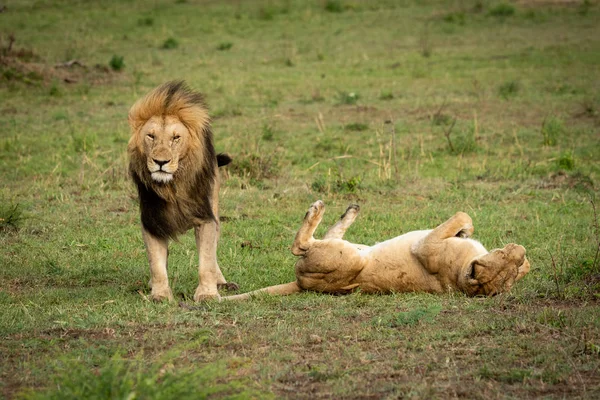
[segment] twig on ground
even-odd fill
[[[446,131],[445,129],[444,135],[446,138],[448,142],[451,152],[455,152],[454,146],[452,144],[450,136],[453,129],[456,123],[456,116],[453,120],[452,124],[450,126]]]

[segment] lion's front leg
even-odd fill
[[[226,283],[225,279],[218,266],[216,254],[218,235],[218,226],[216,221],[209,221],[195,228],[195,234],[197,247],[199,254],[199,284],[194,295],[194,301],[200,301],[220,297],[218,291],[217,285]]]
[[[142,227],[142,234],[146,249],[150,267],[151,277],[150,281],[151,291],[151,298],[156,301],[169,300],[173,300],[173,296],[169,285],[167,271],[168,249],[168,239],[164,239],[154,236]]]

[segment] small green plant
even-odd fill
[[[58,97],[62,95],[62,93],[59,85],[57,81],[53,81],[49,89],[49,95],[53,97]]]
[[[578,12],[579,14],[583,16],[589,15],[588,14],[592,6],[592,2],[589,0],[585,0],[579,5]]]
[[[274,128],[267,124],[264,124],[262,130],[262,139],[266,141],[272,141],[274,137]]]
[[[222,42],[217,46],[217,50],[222,51],[230,50],[233,46],[233,43],[231,42]]]
[[[115,55],[113,55],[109,62],[109,65],[112,70],[117,71],[121,71],[125,67],[124,58],[123,56]]]
[[[357,192],[360,188],[361,184],[361,176],[354,176],[348,179],[344,179],[340,174],[335,182],[335,186],[338,191],[343,192],[349,193],[353,193]]]
[[[466,24],[466,17],[464,12],[451,12],[443,17],[443,21],[449,23],[456,24],[461,26]]]
[[[421,322],[430,322],[434,320],[437,315],[442,311],[442,306],[434,304],[423,308],[421,307],[405,312],[401,312],[393,316],[389,316],[382,318],[378,317],[373,320],[373,324],[377,326],[401,327],[408,326],[414,326]]]
[[[20,228],[21,224],[25,218],[23,214],[22,206],[18,203],[6,202],[3,199],[0,205],[0,233],[11,230],[16,230]]]
[[[361,123],[355,122],[356,123],[351,123],[344,126],[344,129],[348,131],[364,131],[368,129],[369,128],[368,124]]]
[[[445,126],[450,125],[453,121],[454,120],[450,115],[443,113],[442,109],[441,109],[431,116],[431,121],[433,125],[438,126]]]
[[[478,148],[476,135],[474,127],[470,126],[458,133],[455,138],[454,142],[454,149],[456,153],[461,154],[471,153],[476,152]]]
[[[575,167],[575,163],[572,152],[565,152],[558,158],[557,163],[559,168],[563,170],[571,170]]]
[[[500,3],[494,7],[489,10],[488,15],[495,17],[505,18],[506,17],[512,16],[516,13],[516,9],[515,8],[512,4],[504,3]]]
[[[273,20],[277,12],[277,10],[272,6],[264,6],[259,9],[258,13],[258,17],[260,20],[267,21]]]
[[[171,38],[166,39],[163,43],[162,46],[163,49],[174,49],[178,47],[179,45],[179,43],[177,39],[171,37]]]
[[[241,154],[236,157],[235,162],[228,167],[232,173],[241,177],[246,178],[254,182],[262,181],[276,176],[278,172],[278,167],[273,155],[261,155],[253,153],[248,154]]]
[[[155,18],[147,16],[149,17],[143,17],[138,19],[137,24],[140,26],[148,27],[154,25],[154,19]]]
[[[500,96],[506,100],[507,100],[511,97],[513,97],[519,92],[520,88],[520,83],[515,80],[511,80],[506,82],[501,85],[500,86],[498,90]]]
[[[327,179],[323,177],[319,176],[312,182],[311,187],[312,190],[319,193],[327,193],[329,190],[329,185]]]
[[[564,133],[564,125],[562,120],[553,116],[544,120],[541,130],[543,138],[543,144],[547,146],[553,146],[557,144],[558,138],[560,136]]]
[[[338,102],[339,104],[348,105],[355,105],[360,97],[358,93],[354,92],[348,92],[342,91],[338,93]]]
[[[324,9],[328,12],[335,13],[341,13],[344,11],[344,7],[341,1],[339,0],[326,0],[324,5]]]
[[[63,400],[78,399],[102,399],[113,398],[118,399],[205,398],[216,397],[257,398],[269,395],[265,393],[261,394],[251,389],[246,380],[237,378],[228,379],[228,373],[234,372],[226,365],[211,364],[200,368],[185,368],[177,367],[170,363],[157,363],[149,369],[146,363],[139,359],[130,360],[115,356],[98,367],[88,368],[75,367],[75,363],[70,360],[57,360],[56,372],[52,378],[55,383],[52,388],[42,392],[29,392],[23,398],[31,400],[40,399],[59,399]]]
[[[394,94],[390,91],[382,91],[380,94],[379,99],[385,101],[394,99]]]

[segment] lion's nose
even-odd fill
[[[162,168],[162,166],[170,162],[170,160],[161,160],[153,159],[153,160],[158,166]]]

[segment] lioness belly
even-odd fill
[[[441,292],[442,287],[435,277],[428,273],[411,252],[412,245],[426,236],[431,230],[423,230],[410,232],[384,242],[376,244],[367,250],[363,251],[364,256],[369,260],[366,266],[356,280],[363,292],[371,293],[410,292],[414,291]]]

